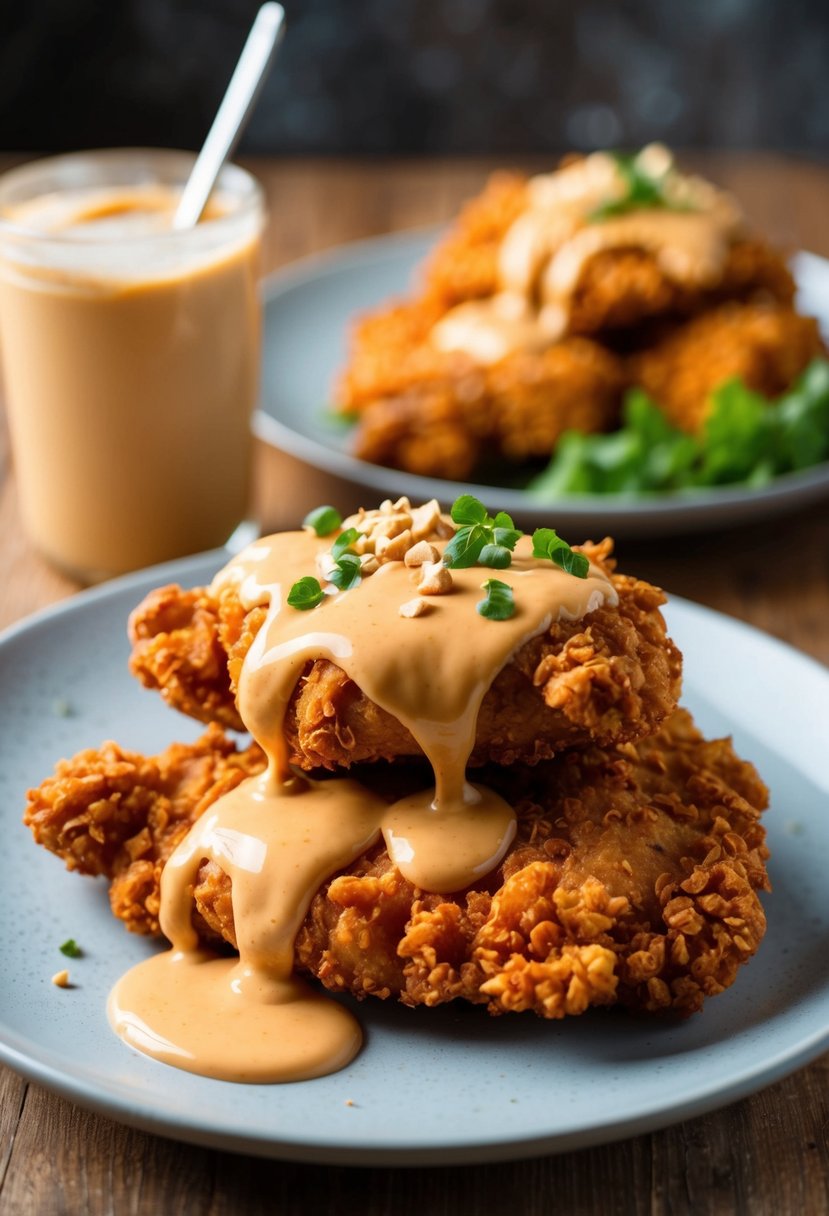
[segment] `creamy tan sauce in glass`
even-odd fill
[[[386,563],[352,589],[328,595],[319,606],[305,613],[286,604],[287,591],[304,575],[316,576],[333,539],[301,532],[282,534],[254,543],[220,573],[212,585],[217,596],[230,588],[246,609],[265,605],[268,614],[244,662],[237,693],[241,717],[268,757],[268,770],[222,798],[199,820],[168,862],[162,876],[161,925],[173,948],[129,971],[113,990],[108,1009],[114,1029],[138,1050],[188,1070],[239,1082],[307,1079],[345,1066],[360,1047],[360,1029],[348,1011],[323,997],[293,975],[293,941],[317,888],[383,837],[390,856],[405,877],[422,890],[449,893],[465,889],[498,865],[515,835],[514,810],[492,790],[466,783],[466,765],[473,746],[480,703],[498,673],[522,645],[558,619],[577,619],[618,597],[609,580],[595,567],[581,580],[532,555],[530,538],[520,539],[511,566],[497,575],[513,588],[516,613],[506,621],[485,620],[476,610],[488,569],[453,570],[453,591],[436,598],[426,616],[404,619],[398,609],[415,594],[416,573],[399,561]],[[392,804],[348,777],[314,781],[291,772],[282,725],[291,694],[309,659],[327,658],[337,663],[367,696],[407,726],[433,767],[435,787],[413,792]],[[191,921],[194,884],[204,859],[214,861],[230,876],[239,961],[218,958],[201,951]]]
[[[227,169],[207,217],[191,232],[173,233],[170,223],[190,159],[177,153],[87,153],[40,162],[9,173],[0,182],[0,341],[14,456],[25,525],[36,546],[53,562],[86,582],[223,544],[249,511],[250,417],[258,387],[260,316],[257,283],[262,208],[259,188],[241,169]]]

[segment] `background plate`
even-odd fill
[[[0,912],[3,929],[3,975],[0,987],[0,1056],[15,1069],[78,1102],[134,1126],[199,1143],[295,1160],[368,1165],[491,1161],[579,1147],[645,1131],[723,1105],[779,1078],[829,1048],[829,920],[827,776],[829,671],[756,631],[681,600],[668,606],[670,629],[685,654],[687,703],[708,735],[733,732],[738,752],[756,762],[773,793],[768,817],[774,894],[765,901],[770,920],[767,938],[733,988],[707,1005],[704,1013],[676,1026],[602,1010],[560,1023],[545,1023],[529,1015],[492,1019],[473,1007],[409,1010],[398,1005],[367,1002],[358,1009],[367,1044],[352,1065],[334,1076],[279,1086],[245,1086],[203,1078],[164,1066],[128,1049],[107,1027],[106,994],[123,970],[158,947],[128,934],[109,914],[105,883],[65,873],[57,859],[35,846],[20,821],[26,788],[43,780],[59,757],[114,736],[126,747],[155,752],[174,739],[193,739],[201,728],[168,709],[127,675],[126,614],[148,590],[167,581],[200,584],[223,562],[213,553],[144,572],[82,595],[15,628],[0,641],[0,826],[5,850]],[[49,980],[67,962],[57,948],[70,935],[84,948],[84,958],[68,963],[75,989],[59,990]]]
[[[369,506],[383,498],[404,495],[421,502],[436,496],[444,505],[469,489],[493,510],[505,509],[527,528],[553,523],[573,542],[611,530],[616,537],[653,536],[719,528],[776,516],[829,496],[829,464],[777,478],[771,485],[755,490],[738,487],[691,491],[648,499],[621,495],[565,497],[540,503],[524,491],[463,484],[406,473],[358,460],[349,453],[350,433],[326,416],[336,374],[345,365],[348,333],[356,315],[408,290],[416,267],[432,247],[440,231],[434,228],[357,242],[328,253],[307,258],[270,277],[265,284],[265,305],[262,400],[253,422],[259,438],[307,464],[343,479],[361,492],[355,505]],[[800,288],[798,302],[804,312],[818,316],[825,331],[829,332],[829,261],[803,252],[792,263]]]

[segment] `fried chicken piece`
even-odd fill
[[[450,894],[425,894],[403,879],[380,844],[325,884],[313,898],[296,941],[297,963],[334,991],[399,998],[407,1005],[435,1005],[460,997],[495,1012],[530,1010],[553,1019],[614,1002],[651,1012],[692,1012],[729,985],[761,941],[766,923],[756,892],[767,889],[765,835],[758,819],[768,795],[752,766],[736,757],[729,740],[704,741],[687,712],[678,709],[654,738],[605,750],[569,753],[533,768],[489,769],[476,775],[510,798],[518,812],[518,836],[500,866],[474,889]],[[230,786],[263,763],[255,748],[237,755],[215,730],[190,749],[177,745],[154,761],[126,755],[112,745],[61,764],[56,775],[31,795],[26,817],[37,838],[76,868],[113,877],[113,911],[134,931],[157,932],[158,874],[175,841],[215,798],[219,785]],[[202,865],[194,891],[194,924],[206,940],[235,942],[230,879],[212,862]]]
[[[361,459],[423,475],[462,480],[471,477],[485,454],[490,460],[500,455],[513,462],[535,457],[548,457],[563,432],[572,427],[588,433],[607,429],[615,419],[625,379],[622,361],[596,343],[580,338],[568,338],[539,353],[519,350],[490,367],[477,367],[464,357],[432,353],[432,373],[411,376],[408,387],[364,405],[353,441],[354,451]],[[405,378],[407,357],[403,353],[397,365],[399,379]],[[416,362],[420,353],[414,352],[410,358]]]
[[[424,296],[443,313],[457,304],[467,300],[489,296],[497,289],[497,266],[501,241],[512,224],[527,206],[527,177],[521,174],[501,171],[491,175],[480,194],[465,203],[450,230],[431,254],[424,268]]]
[[[745,239],[735,243],[729,250],[719,281],[705,288],[690,287],[666,276],[653,255],[638,249],[610,249],[597,254],[587,261],[576,288],[570,314],[570,332],[578,334],[616,336],[611,331],[631,329],[652,318],[694,315],[723,300],[770,300],[789,305],[794,297],[795,284],[783,257],[759,239]]]
[[[111,879],[110,898],[113,913],[134,932],[158,934],[159,885],[162,866],[195,821],[218,798],[235,787],[246,777],[262,771],[265,757],[255,744],[239,752],[218,726],[212,725],[195,745],[174,744],[154,758],[127,751],[112,742],[78,753],[72,760],[59,762],[54,775],[29,793],[24,822],[30,827],[37,842],[64,859],[68,868],[89,875],[104,875]]]
[[[480,778],[511,798],[520,818],[517,838],[501,866],[481,887],[449,896],[420,893],[401,877],[381,848],[329,882],[314,899],[296,943],[297,960],[334,991],[346,989],[361,997],[398,995],[405,1004],[433,1006],[457,998],[486,1004],[492,1014],[529,1009],[551,1019],[582,1012],[589,1006],[618,1003],[650,1012],[673,1010],[687,1014],[732,983],[739,966],[754,954],[766,928],[757,890],[767,890],[765,834],[758,820],[768,795],[753,766],[738,759],[728,740],[705,742],[686,711],[677,710],[655,737],[614,749],[569,753],[531,770],[487,770]],[[219,929],[209,903],[221,877],[205,873],[197,895],[204,918]]]
[[[488,401],[485,395],[486,377],[474,368],[465,375],[425,378],[393,396],[372,401],[361,413],[353,439],[353,450],[360,459],[422,475],[460,481],[469,479],[480,462],[484,449],[484,436],[479,430]]]
[[[739,377],[747,387],[771,399],[785,391],[812,359],[824,352],[816,320],[801,316],[789,308],[769,303],[748,305],[729,303],[716,308],[675,329],[666,339],[630,360],[632,379],[643,386],[675,426],[690,432],[698,432],[705,422],[712,392],[730,378]]]
[[[555,621],[546,633],[530,640],[498,675],[482,703],[472,764],[535,762],[563,749],[595,742],[605,744],[636,739],[653,732],[677,703],[681,673],[681,656],[668,637],[660,608],[665,595],[649,584],[624,575],[611,574],[619,599],[618,607],[604,606],[578,621]],[[215,719],[236,729],[244,730],[229,689],[236,687],[244,658],[266,616],[264,607],[246,612],[231,589],[216,603],[205,588],[189,593],[167,586],[150,594],[131,616],[130,631],[134,644],[130,670],[148,687],[160,689],[168,703],[202,720]],[[348,767],[354,763],[421,754],[413,737],[395,718],[368,699],[337,665],[319,659],[307,667],[294,692],[283,726],[293,762],[304,769]],[[609,575],[613,568],[610,541],[583,548]],[[230,685],[216,682],[213,661],[217,646],[226,653]],[[191,649],[185,617],[189,608],[197,615],[197,647]],[[209,655],[209,670],[199,669],[199,654]]]
[[[159,690],[165,701],[187,715],[205,723],[215,722],[235,730],[244,730],[236,710],[227,665],[227,656],[217,633],[215,604],[206,589],[184,590],[175,585],[154,590],[143,602],[142,609],[130,616],[129,633],[133,648],[132,669],[142,682]]]

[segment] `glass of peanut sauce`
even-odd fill
[[[258,390],[261,313],[257,282],[259,243],[264,217],[262,190],[251,176],[234,165],[225,167],[202,220],[192,230],[173,231],[172,215],[195,158],[187,153],[138,149],[81,153],[46,159],[12,170],[0,178],[0,344],[13,453],[24,521],[32,542],[49,561],[85,583],[224,544],[246,516],[249,507],[251,455],[250,418]]]

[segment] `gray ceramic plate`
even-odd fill
[[[349,431],[333,422],[326,413],[335,376],[345,363],[348,331],[356,315],[408,290],[417,266],[432,247],[438,233],[433,229],[367,240],[303,260],[272,276],[265,285],[265,325],[262,400],[253,422],[259,438],[307,464],[343,479],[362,491],[363,505],[404,494],[420,502],[435,496],[445,504],[470,489],[493,510],[506,509],[527,527],[554,523],[572,542],[610,530],[616,537],[655,536],[726,527],[777,516],[829,496],[829,464],[778,478],[762,489],[722,488],[649,498],[624,496],[571,496],[541,503],[524,491],[471,485],[417,476],[358,460],[349,453]],[[794,261],[802,311],[818,316],[829,332],[829,262],[814,255],[798,254]]]
[[[672,633],[686,654],[686,702],[709,734],[733,733],[739,752],[756,761],[773,792],[768,817],[774,894],[766,899],[770,930],[757,956],[728,991],[683,1025],[663,1024],[614,1012],[596,1012],[561,1023],[545,1023],[528,1014],[492,1019],[475,1007],[412,1010],[370,1001],[358,1008],[367,1043],[355,1062],[340,1074],[300,1084],[242,1086],[183,1073],[134,1053],[111,1033],[104,1013],[107,991],[122,971],[157,947],[128,933],[110,916],[105,884],[67,873],[55,858],[35,846],[19,822],[26,788],[50,773],[56,759],[113,736],[127,747],[154,752],[173,740],[194,738],[200,728],[176,714],[127,675],[126,615],[146,591],[166,581],[200,584],[221,564],[215,553],[156,569],[93,591],[18,626],[0,640],[0,829],[4,845],[0,903],[3,943],[0,995],[0,1058],[25,1075],[72,1099],[131,1125],[198,1143],[297,1160],[368,1165],[488,1161],[570,1149],[638,1133],[724,1105],[794,1070],[829,1047],[829,887],[824,873],[829,844],[827,755],[829,751],[829,672],[758,632],[689,603],[675,600],[668,613]],[[49,980],[67,962],[57,948],[70,935],[82,945],[85,957],[68,965],[77,988],[60,991]]]

